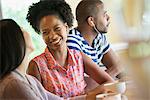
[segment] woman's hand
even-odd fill
[[[96,100],[96,96],[97,94],[106,93],[107,91],[104,87],[103,85],[99,85],[99,86],[86,93],[87,95],[86,96],[86,100]]]

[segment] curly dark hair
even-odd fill
[[[26,18],[30,24],[34,29],[37,33],[40,33],[39,27],[39,23],[42,17],[43,18],[44,16],[51,15],[55,15],[59,17],[64,23],[66,22],[70,28],[71,27],[73,26],[73,17],[74,19],[71,8],[70,7],[65,1],[61,0],[55,0],[57,1],[49,0],[44,0],[46,1],[41,1],[37,3],[33,3],[29,8],[28,13]]]

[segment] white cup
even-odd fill
[[[107,94],[100,94],[96,96],[96,100],[121,100],[121,94],[109,93]]]
[[[120,82],[108,83],[104,84],[104,87],[108,90],[112,91],[114,93],[120,93],[121,94],[125,92],[126,88],[126,83],[124,81]]]
[[[96,100],[101,100],[107,96],[109,94],[100,94],[96,95]]]

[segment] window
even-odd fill
[[[31,36],[35,47],[35,51],[32,53],[30,57],[32,58],[36,56],[37,55],[38,55],[44,50],[45,46],[45,45],[44,41],[43,41],[41,36],[36,33],[35,32],[31,26],[29,24],[26,19],[26,15],[27,15],[28,8],[32,3],[40,1],[38,0],[1,0],[1,6],[3,18],[11,18],[13,19],[22,27],[28,32],[29,32]]]

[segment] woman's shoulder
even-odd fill
[[[80,51],[73,49],[69,49],[69,54],[70,52],[71,57],[76,59],[76,61],[82,60],[82,55],[81,51]]]
[[[39,64],[44,63],[45,63],[46,60],[45,53],[44,51],[43,53],[33,58],[30,62],[30,64],[38,66],[40,66],[37,64],[41,63]]]
[[[3,94],[3,92],[6,86],[7,88],[7,84],[8,85],[12,82],[14,82],[12,81],[17,79],[10,74],[12,73],[8,74],[0,80],[0,96],[2,92]]]
[[[39,82],[41,84],[34,76],[30,75],[27,74],[26,76],[29,82],[34,85],[37,86],[39,85]]]
[[[81,55],[81,51],[73,49],[69,49],[69,52],[75,55]]]
[[[8,85],[13,83],[14,85],[16,82],[20,82],[22,80],[20,79],[14,74],[12,73],[14,72],[10,72],[10,73],[6,75],[6,76],[1,79],[0,83],[1,85],[0,86],[3,86],[4,87]]]
[[[36,56],[31,60],[34,60],[45,59],[45,55],[44,57],[45,53],[44,51],[42,54]]]
[[[31,86],[24,80],[26,79],[21,79],[17,77],[16,79],[14,76],[10,76],[12,77],[6,81],[6,79],[3,81],[5,81],[4,83],[8,82],[6,83],[8,84],[5,84],[3,89],[4,90],[0,91],[0,98],[10,99],[23,98],[21,99],[31,100],[35,99],[37,100],[40,98],[36,96],[36,95],[31,88]]]
[[[25,87],[24,83],[25,84],[24,80],[21,79],[15,76],[14,74],[10,73],[10,74],[6,76],[1,80],[0,85],[0,93],[1,95],[0,96],[2,96],[4,92],[5,94],[9,93],[8,94],[12,92],[12,91],[16,91],[18,88],[18,90],[23,89],[24,85]]]

